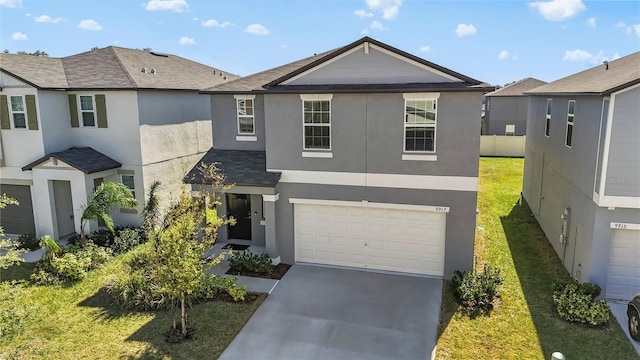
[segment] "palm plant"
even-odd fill
[[[62,249],[58,243],[49,235],[45,235],[41,237],[39,245],[44,249],[44,253],[43,258],[47,260],[48,263],[55,259],[58,255],[62,253]]]
[[[85,234],[85,227],[88,221],[93,221],[102,220],[107,228],[114,233],[114,224],[111,216],[110,211],[118,207],[125,208],[137,208],[137,202],[132,196],[131,191],[123,184],[111,182],[106,182],[97,187],[82,210],[81,223],[81,240],[83,243],[86,239]]]

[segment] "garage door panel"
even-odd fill
[[[444,226],[446,214],[421,211],[387,208],[295,204],[296,261],[404,272],[443,276],[444,246]]]
[[[640,231],[636,230],[612,230],[612,235],[610,253],[606,293],[608,298],[630,300],[636,293],[640,293]]]
[[[0,187],[0,193],[5,193],[9,197],[17,200],[20,205],[9,205],[4,209],[0,210],[0,226],[3,226],[5,234],[16,234],[35,233],[35,223],[33,213],[33,208],[30,185],[14,185],[2,184]]]

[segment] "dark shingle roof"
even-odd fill
[[[640,51],[630,55],[608,62],[608,68],[603,64],[552,82],[542,86],[526,91],[526,94],[592,94],[601,95],[608,94],[635,84],[640,83]]]
[[[450,85],[452,90],[460,90],[461,86],[467,89],[486,91],[493,88],[488,84],[466,76],[418,57],[368,37],[364,37],[351,44],[275,68],[241,78],[231,82],[206,89],[202,93],[237,93],[261,91],[275,92],[302,91],[306,90],[313,91],[323,90],[328,91],[370,91],[378,89],[401,91],[407,89],[417,89],[424,90],[430,87],[448,91],[447,85]],[[283,86],[279,84],[340,55],[366,42],[373,44],[396,54],[460,79],[460,83],[432,84],[371,84],[337,85],[326,85],[316,88],[295,87],[290,85]]]
[[[73,147],[63,151],[50,153],[39,159],[23,167],[22,170],[32,170],[32,168],[52,158],[60,160],[87,174],[95,173],[101,171],[122,167],[120,163],[105,155],[89,147]]]
[[[111,46],[62,58],[54,58],[7,54],[0,54],[0,67],[2,71],[14,76],[38,88],[51,89],[151,89],[197,90],[225,83],[238,78],[238,76],[174,55]],[[146,67],[146,73],[141,71]]]
[[[529,77],[518,81],[501,88],[492,92],[486,94],[485,96],[503,97],[516,96],[527,96],[523,93],[526,91],[548,83],[534,78]]]
[[[230,184],[252,186],[274,186],[278,183],[281,173],[266,172],[266,157],[264,151],[226,150],[210,149],[199,162],[185,177],[183,181],[190,184],[207,184],[200,170],[201,164],[210,165],[216,163],[225,177],[224,184]]]

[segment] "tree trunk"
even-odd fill
[[[86,222],[81,220],[81,243],[84,244],[86,239],[85,236],[85,228]]]
[[[181,332],[183,337],[186,337],[187,333],[187,326],[186,315],[185,302],[185,298],[184,294],[182,294],[181,301]]]

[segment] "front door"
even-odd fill
[[[226,194],[227,206],[227,218],[233,217],[236,221],[236,225],[233,226],[229,225],[229,239],[240,239],[251,240],[251,217],[250,196],[246,194]]]
[[[71,185],[69,181],[63,181],[53,180],[53,188],[55,207],[57,217],[58,237],[62,237],[75,232],[74,218],[72,200]]]

